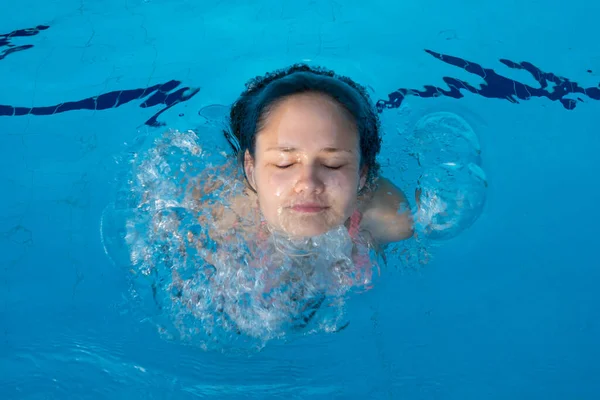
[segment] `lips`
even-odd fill
[[[317,203],[301,203],[291,206],[290,208],[294,211],[302,213],[316,213],[321,212],[325,210],[330,207],[328,207]]]

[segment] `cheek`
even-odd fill
[[[290,190],[290,185],[293,181],[290,176],[283,171],[268,171],[261,169],[257,169],[257,188],[260,196],[262,194],[263,200],[272,204],[278,202],[281,197],[288,191]]]
[[[326,182],[327,186],[338,191],[345,192],[357,192],[358,185],[359,179],[358,175],[352,171],[346,171],[348,172],[331,174],[331,175],[327,177]]]
[[[350,203],[357,197],[359,180],[358,177],[353,174],[338,174],[340,175],[330,177],[326,182],[327,190],[335,201],[339,203]]]

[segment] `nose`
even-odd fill
[[[300,193],[304,192],[309,193],[314,193],[318,194],[323,192],[324,186],[322,179],[318,175],[318,170],[313,166],[307,165],[303,165],[299,170],[299,174],[296,181],[295,185],[295,189],[296,193]]]

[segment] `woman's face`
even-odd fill
[[[365,183],[366,170],[360,171],[360,158],[359,137],[356,125],[350,115],[343,107],[327,96],[319,94],[301,94],[288,97],[277,104],[271,111],[262,130],[257,133],[254,160],[247,151],[245,157],[245,171],[250,182],[257,192],[260,209],[266,220],[272,228],[297,237],[316,236],[342,224],[350,217],[356,205],[357,192]]]

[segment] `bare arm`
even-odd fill
[[[400,241],[409,238],[413,235],[413,222],[412,215],[408,201],[404,193],[387,179],[382,177],[378,179],[378,187],[363,203],[360,209],[363,215],[361,223],[361,229],[368,231],[376,242],[383,245],[390,243]]]

